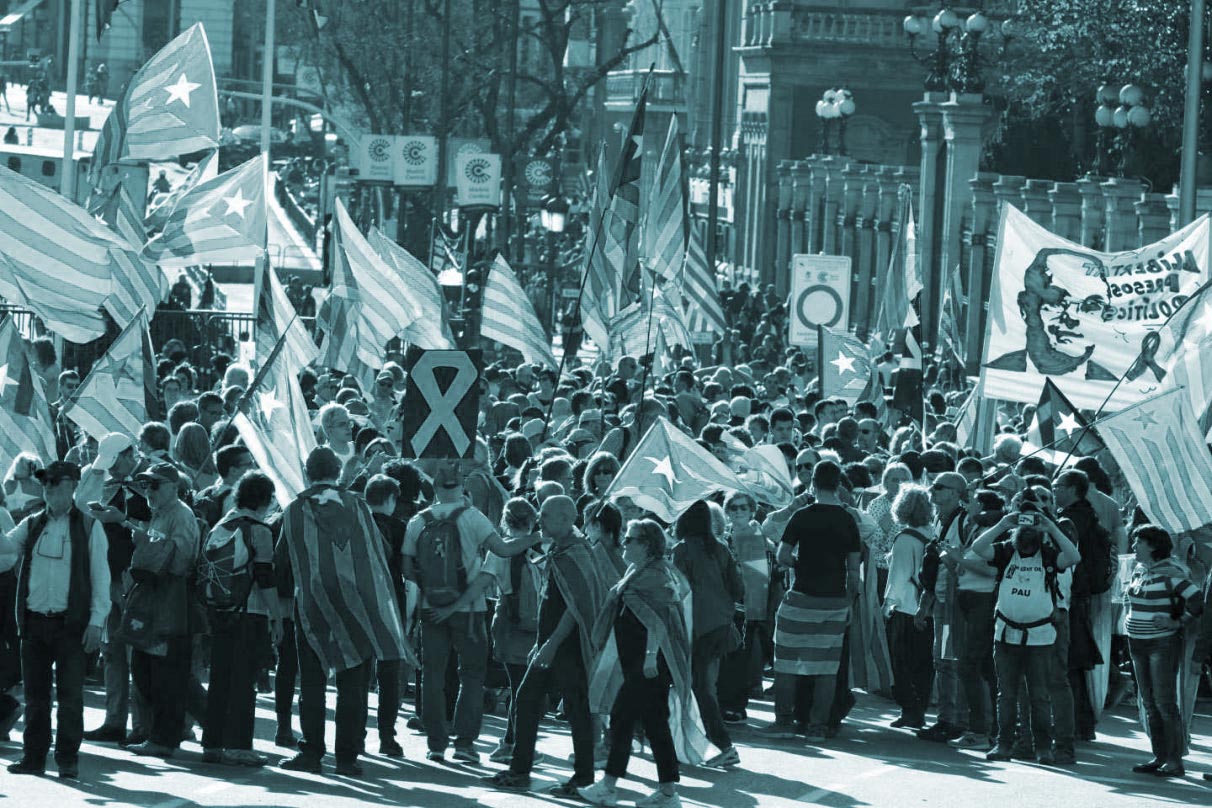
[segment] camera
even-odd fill
[[[1036,526],[1038,519],[1038,514],[1034,512],[1020,512],[1017,517],[1017,524],[1020,526]]]

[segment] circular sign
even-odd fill
[[[402,149],[402,157],[408,164],[416,166],[425,162],[427,148],[425,142],[416,140],[406,141]]]
[[[808,287],[802,291],[796,303],[796,313],[802,322],[812,327],[832,327],[839,321],[843,313],[843,302],[837,292],[830,286],[817,284]]]
[[[490,160],[482,157],[476,157],[467,161],[465,165],[464,172],[467,179],[472,182],[478,184],[483,184],[489,181]]]
[[[370,143],[368,149],[368,154],[371,160],[375,162],[384,162],[391,159],[390,150],[391,142],[385,138],[374,138]]]
[[[552,166],[547,160],[536,159],[528,162],[525,167],[524,174],[526,181],[532,186],[541,187],[549,185],[552,180]]]

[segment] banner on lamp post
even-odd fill
[[[368,134],[363,137],[360,143],[357,166],[360,180],[374,182],[393,182],[395,170],[394,168],[397,137],[392,135]]]
[[[395,185],[403,187],[431,187],[436,184],[438,171],[438,148],[436,138],[432,136],[409,135],[397,137],[394,153],[394,173],[393,177]]]
[[[446,175],[448,188],[453,190],[457,189],[457,179],[459,175],[459,163],[462,158],[469,155],[490,153],[492,144],[487,139],[451,137],[447,141],[446,157],[447,169]]]
[[[531,206],[539,206],[544,198],[553,192],[556,186],[556,168],[554,160],[549,157],[534,156],[526,159],[522,165],[522,174],[526,195],[527,204]]]
[[[456,205],[460,207],[499,207],[501,192],[501,156],[497,154],[465,154],[456,161]]]

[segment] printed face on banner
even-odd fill
[[[1123,374],[1129,374],[1107,406],[1113,412],[1157,393],[1164,375],[1149,371],[1146,357],[1144,373],[1129,372],[1147,349],[1146,337],[1159,329],[1193,292],[1209,280],[1209,222],[1205,217],[1163,240],[1130,252],[1099,253],[1054,235],[1011,206],[1005,206],[989,302],[988,328],[982,370],[985,395],[990,398],[1035,403],[1048,376],[1079,409],[1098,409]]]

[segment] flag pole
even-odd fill
[[[580,284],[572,313],[576,319],[580,317],[584,292],[589,274],[588,270],[592,263],[593,257],[598,248],[601,236],[606,220],[606,216],[602,215],[599,220],[593,232],[585,262],[586,271],[582,273]],[[641,98],[645,95],[649,87],[655,68],[655,62],[650,65],[641,88]],[[567,357],[567,351],[562,351],[556,381],[557,387],[566,367]],[[548,406],[544,421],[544,430],[542,435],[545,440],[552,413],[555,397]],[[617,187],[611,187],[609,196],[604,202],[603,211],[609,210],[617,191]]]
[[[260,148],[268,166],[271,144],[270,133],[271,129],[275,52],[276,0],[266,0],[266,27],[264,39],[262,73],[262,96]]]
[[[283,330],[275,345],[247,389],[242,394],[236,405],[232,414],[224,425],[222,429],[212,434],[211,445],[212,454],[217,448],[219,443],[232,425],[237,415],[241,412],[248,401],[262,383],[270,367],[277,358],[286,342],[291,328],[300,316],[295,312],[294,316]]]
[[[71,0],[70,7],[69,38],[65,92],[63,156],[60,181],[60,194],[74,201],[75,191],[75,123],[80,55],[82,0]]]
[[[1200,128],[1200,101],[1202,77],[1204,38],[1205,0],[1190,0],[1190,15],[1186,79],[1180,165],[1178,227],[1184,227],[1196,218],[1196,173]]]

